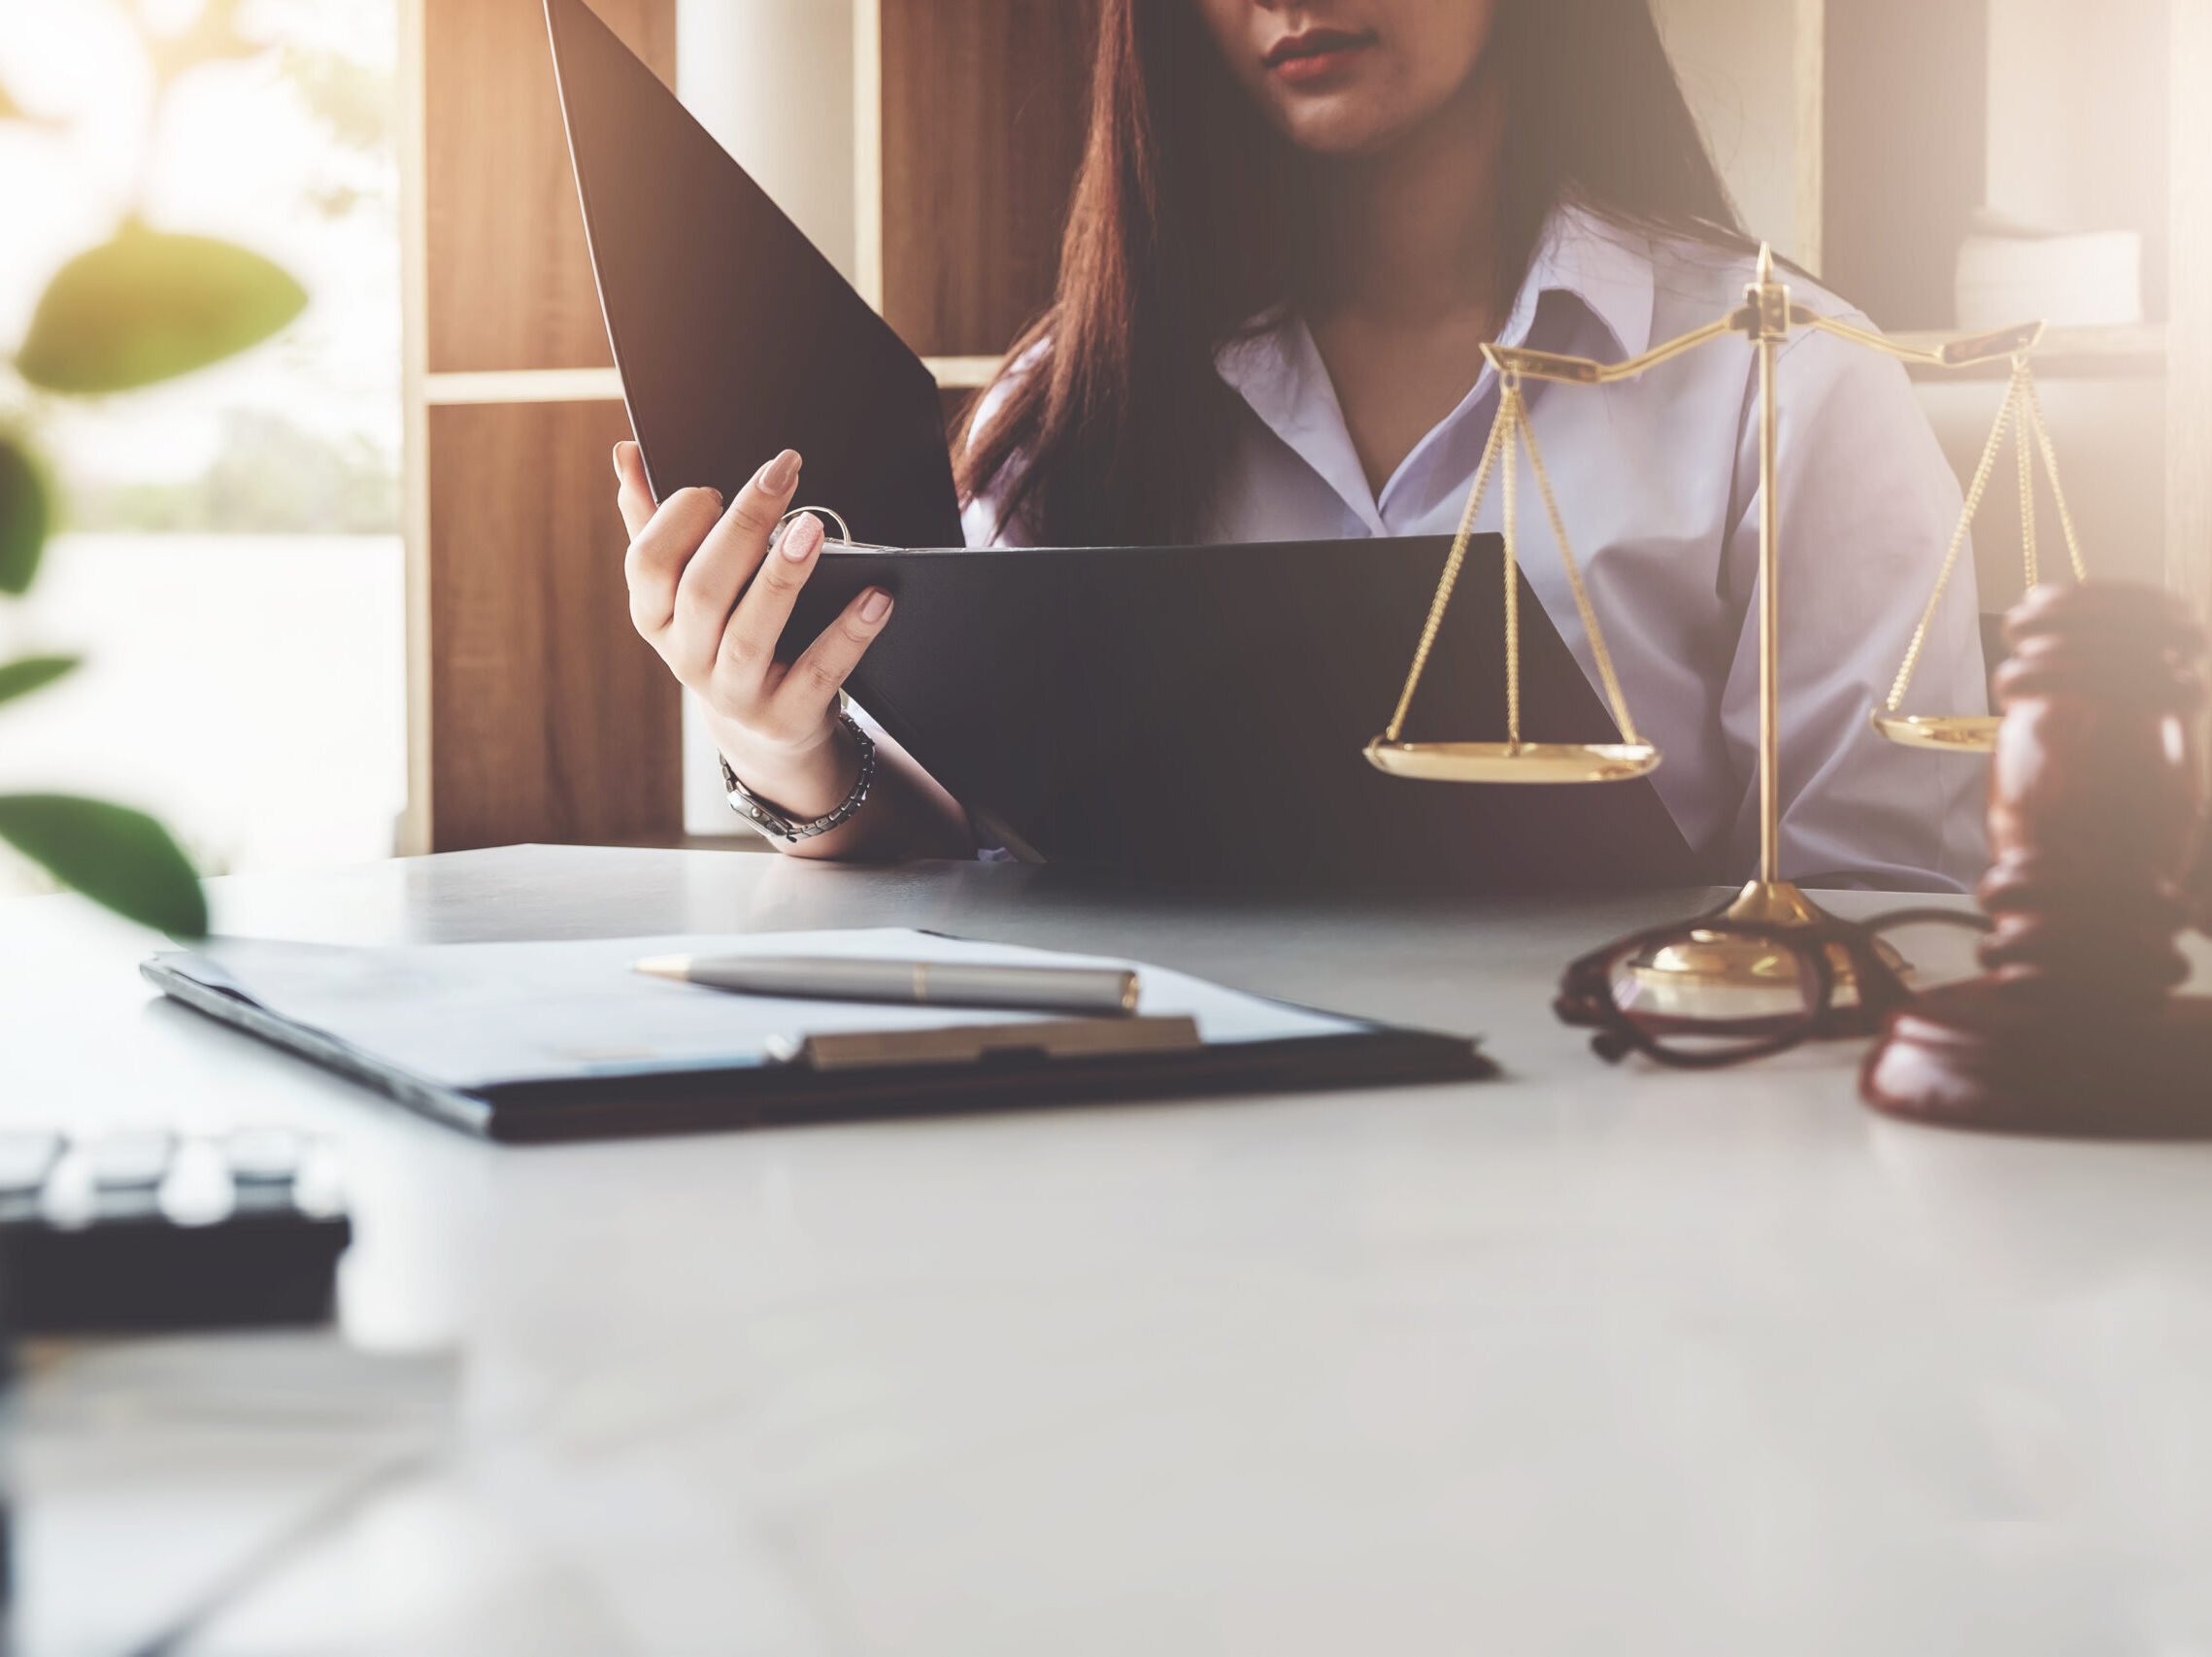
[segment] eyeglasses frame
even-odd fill
[[[1714,1069],[1774,1056],[1810,1040],[1870,1035],[1892,1012],[1911,1001],[1915,993],[1876,946],[1879,934],[1905,925],[1939,924],[1989,931],[1992,922],[1980,912],[1917,905],[1852,922],[1824,912],[1811,924],[1788,927],[1731,919],[1725,907],[1693,920],[1648,929],[1577,958],[1564,969],[1553,1009],[1569,1026],[1592,1029],[1592,1049],[1610,1064],[1637,1051],[1662,1065],[1682,1069]],[[1747,1045],[1706,1054],[1668,1048],[1663,1036],[1620,1008],[1614,997],[1610,971],[1621,959],[1699,934],[1756,938],[1791,951],[1809,971],[1815,989],[1810,1014],[1802,1023],[1760,1038],[1771,1019],[1693,1021],[1696,1031],[1717,1036],[1744,1035]],[[1832,1004],[1837,980],[1832,950],[1841,949],[1851,964],[1860,995],[1858,1005],[1841,1009]]]

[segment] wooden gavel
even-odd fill
[[[2013,655],[1994,679],[2003,717],[1991,777],[1989,822],[1994,863],[1977,892],[1994,926],[1980,950],[1985,976],[1923,993],[1893,1017],[1862,1070],[1861,1094],[1874,1106],[1896,1115],[1961,1126],[2095,1134],[2212,1135],[2212,999],[2174,995],[2189,967],[2175,941],[2186,926],[2212,918],[2212,849],[2205,845],[2206,791],[2195,725],[2205,703],[2205,630],[2171,593],[2136,584],[2094,582],[2035,588],[2006,619]]]

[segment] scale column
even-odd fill
[[[1780,883],[1780,793],[1779,778],[1780,663],[1778,421],[1777,371],[1779,350],[1789,331],[1789,289],[1775,281],[1772,249],[1761,244],[1757,283],[1749,292],[1760,378],[1760,629],[1759,645],[1760,734],[1759,781],[1760,838],[1760,882],[1769,888]]]

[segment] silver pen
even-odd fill
[[[1120,1015],[1135,1013],[1139,999],[1139,975],[1127,969],[988,964],[834,957],[823,958],[754,956],[702,957],[677,955],[643,959],[633,964],[636,971],[737,993],[759,996]]]

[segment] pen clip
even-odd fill
[[[1194,1020],[1187,1015],[1025,1021],[906,1031],[824,1032],[800,1037],[775,1036],[768,1041],[769,1054],[783,1063],[804,1065],[821,1072],[927,1065],[978,1064],[992,1059],[1051,1060],[1195,1050],[1202,1045]]]

